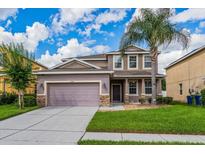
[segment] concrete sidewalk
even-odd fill
[[[200,143],[205,143],[205,135],[185,135],[159,134],[151,134],[133,133],[114,133],[96,132],[86,132],[82,139],[83,140],[101,140],[110,141],[108,140],[117,141],[134,141],[155,142],[183,142]]]

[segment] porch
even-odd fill
[[[140,98],[151,98],[152,90],[151,78],[122,78],[124,79],[116,78],[112,78],[110,82],[110,100],[112,104],[129,103],[140,103]],[[160,78],[156,80],[157,84],[157,95],[161,95],[161,78]]]

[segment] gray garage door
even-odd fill
[[[48,105],[51,106],[98,106],[99,102],[99,84],[97,83],[55,83],[51,84],[48,84]]]

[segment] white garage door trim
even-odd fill
[[[45,107],[46,106],[48,106],[48,92],[47,89],[48,91],[47,87],[49,83],[99,83],[99,95],[108,95],[110,94],[104,93],[102,94],[102,81],[100,80],[69,80],[67,81],[44,81],[44,87],[45,87],[44,91],[44,95],[46,95]]]

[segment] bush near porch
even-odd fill
[[[12,93],[8,93],[4,94],[0,94],[0,105],[13,104],[15,103],[17,106],[18,102],[18,96],[16,94]],[[37,106],[35,105],[37,105],[36,100],[36,95],[34,94],[25,94],[24,97],[24,103],[25,107]]]
[[[126,111],[104,112],[97,112],[87,127],[87,131],[92,132],[124,132],[153,133],[157,133],[180,134],[205,134],[205,108],[203,107],[192,106],[188,106],[184,104],[179,104],[175,105],[170,105],[167,107],[163,107],[155,109],[134,110]]]

